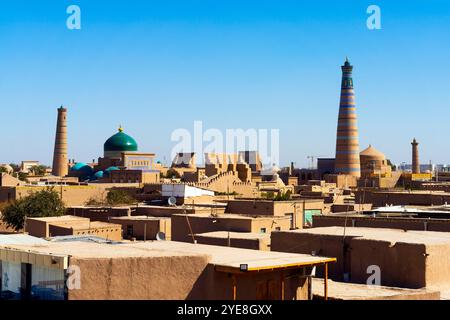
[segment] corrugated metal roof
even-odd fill
[[[49,243],[45,240],[37,237],[35,237],[25,234],[9,234],[5,235],[0,235],[0,245],[23,245],[44,244]]]
[[[117,244],[122,243],[118,241],[108,240],[104,238],[94,236],[86,235],[84,236],[70,235],[68,236],[58,236],[50,238],[49,241],[56,242],[87,242],[102,243],[113,244]]]

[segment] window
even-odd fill
[[[127,225],[127,228],[126,235],[129,237],[133,236],[133,225]]]
[[[266,228],[261,228],[260,231],[260,233],[266,233]]]
[[[281,231],[281,227],[276,227],[275,230],[277,231]]]

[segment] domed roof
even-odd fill
[[[138,146],[136,141],[130,136],[124,133],[122,127],[120,127],[117,133],[109,138],[104,144],[104,151],[138,151]]]
[[[97,171],[93,176],[93,177],[95,180],[98,179],[102,179],[104,176],[104,172],[102,171]]]
[[[93,172],[93,168],[86,164],[81,162],[79,162],[72,166],[70,170],[73,172],[77,172],[77,176],[83,179],[87,178],[91,176]]]
[[[110,167],[109,167],[103,172],[108,173],[111,171],[121,170],[117,167],[113,166],[112,166]]]
[[[384,154],[373,147],[371,146],[373,145],[369,145],[369,147],[364,150],[360,153],[360,156],[363,157],[375,160],[385,160],[386,158]]]
[[[72,166],[70,170],[73,171],[79,171],[83,168],[87,166],[87,164],[82,162],[79,162],[77,163],[73,166]]]

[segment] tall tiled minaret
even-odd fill
[[[353,67],[347,59],[342,67],[342,80],[340,102],[337,132],[335,168],[335,174],[346,174],[358,177],[361,176],[360,168],[359,147],[357,120],[356,109],[353,85],[352,73]]]
[[[411,144],[412,146],[412,173],[415,174],[420,174],[419,152],[418,147],[419,143],[417,142],[415,138],[414,138]]]
[[[68,175],[68,166],[67,143],[67,109],[62,106],[58,110],[58,114],[56,132],[54,152],[53,160],[52,173],[54,176],[58,176],[62,177]]]

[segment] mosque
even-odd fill
[[[154,170],[154,162],[155,154],[139,152],[137,143],[135,139],[124,132],[124,128],[120,127],[117,133],[112,136],[105,141],[103,157],[99,157],[97,163],[89,164],[80,162],[76,163],[72,162],[69,172],[69,176],[77,177],[82,181],[105,183],[155,183],[159,182],[159,170]]]

